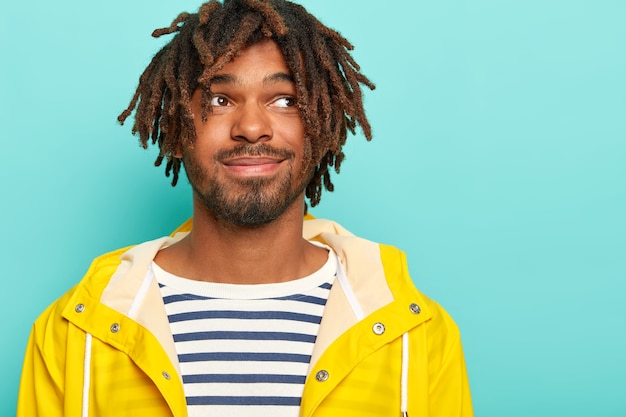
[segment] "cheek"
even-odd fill
[[[297,137],[291,144],[294,151],[296,155],[296,163],[302,165],[302,170],[307,170],[307,168],[311,163],[311,144],[310,139],[306,138],[303,130],[299,130]]]
[[[280,134],[289,145],[295,149],[296,153],[304,147],[305,139],[304,140],[305,132],[304,125],[299,117],[295,117],[280,124],[278,128],[275,128],[274,133],[280,132]]]
[[[207,122],[203,123],[199,120],[194,120],[194,125],[196,132],[196,143],[203,143],[212,141],[218,133],[220,128],[218,124],[211,123],[210,118]]]
[[[195,156],[195,161],[212,161],[215,153],[221,148],[227,145],[230,141],[230,129],[222,123],[214,123],[210,119],[205,123],[195,123],[196,129],[196,136],[195,141],[190,150]]]

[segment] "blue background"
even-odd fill
[[[307,0],[302,3],[331,27],[337,28],[356,45],[355,56],[378,88],[365,99],[376,138],[369,144],[360,136],[350,139],[342,175],[336,177],[336,193],[326,193],[314,215],[333,218],[361,236],[402,247],[408,254],[412,276],[421,289],[444,305],[461,327],[477,416],[626,416],[626,315],[623,302],[626,291],[626,1],[529,0],[419,1]],[[189,1],[144,0],[95,2],[33,0],[27,3],[5,2],[0,7],[0,94],[2,206],[1,312],[5,326],[1,342],[0,415],[14,415],[21,362],[31,323],[44,308],[80,279],[93,257],[110,250],[166,234],[190,215],[190,191],[185,179],[173,190],[160,169],[151,168],[156,151],[141,151],[128,126],[118,127],[116,117],[131,97],[139,75],[163,41],[150,38],[153,28],[167,26],[180,10],[195,11],[200,3]]]

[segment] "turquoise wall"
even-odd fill
[[[626,2],[619,0],[478,0],[398,1],[394,2],[306,0],[302,3],[352,41],[364,71],[379,87],[365,98],[376,139],[368,144],[361,136],[351,139],[341,177],[336,177],[336,193],[326,194],[314,214],[335,219],[357,234],[405,249],[416,285],[445,306],[461,327],[477,417],[626,416],[626,315],[623,303],[626,279]],[[92,258],[100,253],[165,234],[190,215],[190,192],[185,180],[173,190],[159,169],[151,167],[156,150],[142,151],[127,127],[118,127],[116,117],[131,96],[141,71],[162,42],[149,37],[153,28],[166,26],[180,10],[196,11],[198,2],[151,0],[93,2],[33,0],[0,5],[0,136],[3,152],[0,174],[3,182],[1,273],[5,327],[1,342],[0,415],[14,414],[21,362],[31,323],[48,304],[79,280]]]

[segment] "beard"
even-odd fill
[[[306,175],[299,171],[296,180],[294,176],[294,153],[288,150],[275,149],[265,144],[242,144],[234,149],[217,153],[214,159],[216,166],[213,178],[209,179],[208,170],[200,165],[192,155],[184,155],[184,166],[190,183],[196,195],[209,210],[223,223],[240,227],[255,228],[268,224],[277,219],[302,195],[312,175],[312,171]],[[288,165],[284,173],[279,173],[280,177],[260,178],[229,179],[225,181],[216,180],[219,161],[230,157],[245,156],[263,156],[261,155],[283,157]]]

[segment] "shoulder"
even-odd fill
[[[452,345],[460,339],[458,327],[452,318],[441,305],[421,292],[415,285],[410,274],[405,252],[396,247],[371,241],[354,235],[335,222],[329,220],[312,218],[304,220],[304,237],[311,240],[317,240],[329,245],[339,256],[346,269],[348,280],[359,300],[368,313],[387,306],[393,306],[392,311],[408,311],[412,303],[420,307],[416,324],[424,324],[419,328],[426,329],[431,341],[438,340],[438,344]]]
[[[111,277],[120,264],[122,255],[131,248],[125,247],[105,254],[98,257],[93,260],[89,268],[80,281],[45,309],[35,321],[33,328],[33,335],[36,341],[43,342],[52,333],[62,337],[68,324],[64,317],[64,311],[68,308],[76,308],[78,307],[69,305],[74,295],[77,291],[86,289],[94,298],[98,298],[108,283]]]
[[[441,338],[450,339],[446,342],[456,343],[454,342],[460,338],[458,327],[451,316],[448,313],[439,303],[426,295],[420,290],[416,286],[410,275],[405,253],[401,250],[392,246],[380,244],[381,261],[385,272],[385,277],[396,302],[401,302],[406,304],[409,309],[412,304],[418,304],[414,308],[419,310],[419,314],[428,317],[425,323],[431,335],[436,335]]]

